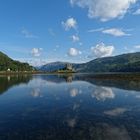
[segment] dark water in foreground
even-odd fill
[[[81,75],[74,76],[54,75],[37,75],[29,76],[26,75],[22,76],[0,76],[0,140],[140,140],[140,80],[135,81],[133,80],[106,80],[94,79],[89,76],[89,77]]]

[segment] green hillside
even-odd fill
[[[0,71],[7,71],[9,69],[12,71],[29,71],[33,70],[33,67],[31,66],[27,63],[22,63],[18,61],[16,61],[10,58],[6,55],[4,53],[0,52]]]
[[[120,55],[112,57],[99,58],[83,64],[75,65],[75,68],[77,72],[140,72],[140,52],[136,52],[138,53],[132,53]]]

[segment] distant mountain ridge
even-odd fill
[[[22,63],[18,61],[16,61],[12,59],[5,54],[0,51],[0,71],[7,71],[8,69],[14,71],[30,71],[34,69],[34,68],[27,63]]]
[[[80,64],[77,64],[71,63],[76,72],[81,72],[85,73],[85,72],[89,73],[100,72],[140,72],[140,52],[136,52],[138,53],[132,53],[124,54],[116,56],[110,57],[98,58],[89,62]],[[50,63],[42,66],[39,70],[46,71],[50,71],[48,72],[54,71],[58,71],[56,70],[63,69],[65,67],[66,67],[67,62],[53,62],[55,63]]]
[[[89,62],[88,62],[84,64],[80,64],[75,66],[75,68],[77,72],[140,72],[140,52],[136,52],[138,53],[134,53],[124,54],[120,55],[111,57],[98,58]]]
[[[38,68],[36,69],[43,71],[51,72],[59,70],[65,68],[68,63],[66,62],[58,62],[60,61],[56,62],[49,63]]]
[[[57,72],[58,70],[65,69],[67,64],[71,64],[75,72],[88,73],[94,73],[99,72],[97,73],[108,72],[140,72],[140,52],[135,52],[137,53],[132,53],[124,54],[116,56],[100,58],[95,59],[86,63],[78,64],[71,63],[65,62],[57,62],[49,63],[45,65],[36,68],[40,71],[51,72]],[[0,71],[6,71],[9,69],[13,71],[31,71],[35,68],[32,66],[31,66],[27,63],[22,63],[18,61],[16,61],[10,58],[5,54],[1,52],[0,53]]]

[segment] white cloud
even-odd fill
[[[136,15],[140,15],[140,9],[138,9],[132,14]]]
[[[112,35],[117,37],[126,36],[130,36],[131,34],[126,33],[123,29],[117,28],[109,28],[107,29],[101,28],[97,29],[93,29],[88,31],[90,33],[99,32],[103,32],[101,33]],[[128,28],[127,31],[129,31]]]
[[[62,25],[65,29],[67,31],[71,29],[76,29],[77,27],[77,22],[74,18],[70,18],[68,19],[64,22],[65,21],[62,21]]]
[[[133,47],[136,49],[140,49],[140,45],[137,45]]]
[[[25,38],[38,38],[38,36],[32,34],[31,32],[24,28],[24,30],[23,28],[21,32],[22,34]]]
[[[25,58],[22,58],[18,59],[20,58],[16,59],[15,60],[23,62],[28,63],[33,66],[38,67],[44,65],[48,63],[54,62],[52,58],[52,60],[48,58],[36,57],[26,57],[28,58],[23,57]],[[56,59],[56,61],[57,61],[57,60]]]
[[[68,54],[70,56],[76,56],[82,53],[80,52],[82,51],[80,51],[75,48],[70,48]]]
[[[71,37],[73,42],[79,42],[80,40],[79,36],[75,35],[72,35]]]
[[[115,18],[122,17],[126,14],[131,5],[136,3],[137,0],[70,0],[71,5],[76,5],[82,8],[87,8],[88,10],[88,17],[91,18],[98,18],[102,21],[107,21]]]
[[[118,37],[125,36],[129,36],[130,34],[125,33],[122,29],[112,28],[104,30],[103,29],[102,33],[112,35]]]
[[[105,29],[103,28],[98,28],[100,29],[96,29],[88,30],[89,33],[98,32],[103,31]]]
[[[34,48],[31,50],[31,54],[35,57],[37,57],[41,56],[42,52],[43,49],[41,48]]]
[[[100,58],[101,57],[113,56],[112,55],[115,48],[113,47],[115,46],[107,46],[103,43],[99,43],[101,44],[97,44],[95,47],[91,47],[92,54],[96,57]]]
[[[40,66],[44,65],[48,63],[47,59],[37,59],[39,58],[35,59],[35,58],[31,60],[30,59],[29,63],[34,66]]]

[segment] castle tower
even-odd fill
[[[72,69],[72,64],[68,63],[66,66],[67,71],[68,70],[72,70],[73,68]]]

